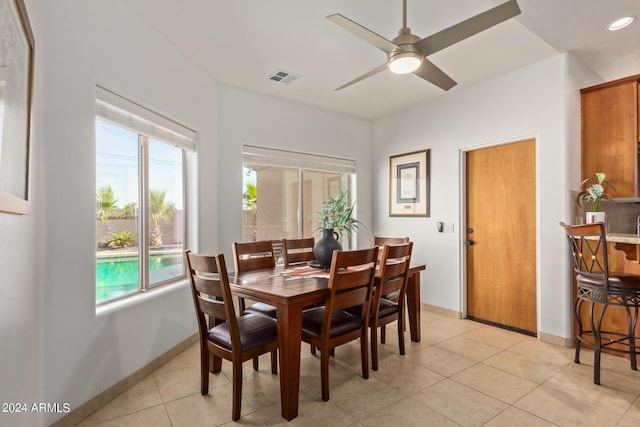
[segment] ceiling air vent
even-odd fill
[[[285,84],[289,84],[302,76],[293,73],[278,69],[273,73],[267,77],[268,79]]]

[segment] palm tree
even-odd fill
[[[119,217],[122,219],[132,218],[136,218],[137,212],[137,203],[133,202],[127,204],[121,209],[119,213]]]
[[[172,203],[165,203],[166,190],[149,190],[149,208],[151,216],[151,228],[150,232],[151,236],[151,246],[163,246],[162,235],[159,224],[160,220],[165,220],[170,217],[176,206]]]
[[[246,189],[243,195],[243,199],[244,209],[254,211],[252,229],[252,240],[255,241],[257,240],[257,186],[250,183],[246,183]]]
[[[243,202],[246,209],[251,210],[255,210],[257,206],[257,189],[256,185],[250,183],[246,183],[246,189],[243,195]]]
[[[106,227],[106,234],[110,235],[110,215],[117,207],[118,199],[115,198],[113,188],[110,185],[101,187],[96,194],[96,216]]]
[[[98,218],[102,220],[106,224],[108,224],[109,218],[109,213],[115,209],[119,200],[115,198],[113,190],[111,186],[102,186],[96,194],[96,213]]]

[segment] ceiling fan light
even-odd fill
[[[413,72],[419,68],[422,63],[422,56],[415,52],[403,52],[395,55],[389,59],[388,64],[389,69],[394,73],[399,74],[405,74]]]
[[[627,16],[619,19],[611,23],[608,28],[611,31],[615,31],[623,28],[627,26],[633,22],[635,17],[631,16]]]

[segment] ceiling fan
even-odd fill
[[[390,41],[374,32],[339,14],[327,15],[328,19],[383,51],[387,54],[387,62],[343,85],[333,90],[340,90],[382,71],[387,67],[393,72],[399,74],[413,73],[446,91],[457,85],[455,81],[430,61],[426,57],[515,16],[521,13],[516,0],[511,0],[422,39],[412,33],[407,26],[406,17],[407,13],[406,0],[403,0],[403,25],[397,37]]]

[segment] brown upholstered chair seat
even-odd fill
[[[241,316],[237,318],[238,327],[242,351],[247,351],[251,349],[266,345],[272,341],[274,336],[277,336],[277,327],[274,319],[258,314],[251,313]],[[231,350],[231,337],[229,328],[229,324],[226,322],[210,329],[208,333],[208,339],[230,350]]]
[[[256,302],[250,306],[245,309],[244,314],[257,314],[265,316],[276,319],[276,315],[277,311],[275,306],[260,302]]]
[[[352,316],[352,315],[343,311],[333,311],[331,319],[331,324],[330,337],[334,337],[352,331],[362,329],[362,324],[360,318]],[[321,333],[324,315],[324,306],[303,311],[303,318],[302,331],[303,335],[307,335],[319,338]]]

